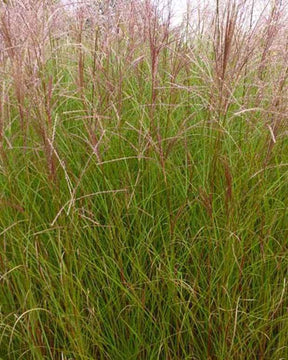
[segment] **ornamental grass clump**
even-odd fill
[[[90,1],[6,0],[0,4],[0,359],[51,359],[120,359],[211,359],[284,359],[288,357],[287,337],[288,331],[287,259],[288,217],[287,58],[287,1],[219,0],[188,4],[182,23],[174,23],[173,2],[144,0]]]

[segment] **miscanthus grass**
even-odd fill
[[[223,1],[194,11],[191,6],[181,27],[171,26],[171,8],[168,3],[155,6],[148,1],[120,1],[111,3],[81,2],[74,7],[51,1],[17,0],[2,2],[0,6],[0,322],[0,359],[118,360],[139,359],[189,359],[288,360],[288,298],[287,294],[288,234],[287,39],[286,1],[276,1],[258,4],[254,1]]]

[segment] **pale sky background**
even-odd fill
[[[181,22],[181,20],[185,11],[187,7],[187,0],[171,0],[172,2],[173,11],[174,15],[173,23],[177,23]],[[64,4],[69,4],[73,3],[73,0],[62,0],[60,1]],[[194,4],[196,2],[202,1],[200,0],[193,0]],[[155,0],[156,4],[159,0]],[[77,1],[78,0],[75,0],[75,4]],[[162,1],[164,0],[160,0],[160,2]],[[215,0],[210,0],[213,1]]]
[[[174,12],[173,24],[176,25],[180,24],[183,18],[183,16],[187,10],[187,5],[189,1],[190,6],[190,10],[194,10],[198,8],[205,8],[208,4],[208,7],[212,6],[212,7],[216,5],[216,0],[171,0],[172,2],[173,14]],[[254,4],[254,10],[253,12],[255,21],[264,9],[268,10],[273,4],[275,0],[248,0],[247,3],[248,8],[253,2]],[[164,0],[153,0],[157,3]],[[221,4],[226,4],[224,3],[229,0],[223,0]],[[197,11],[192,13],[195,13],[193,14],[197,15]],[[288,1],[286,7],[288,9]],[[242,1],[238,0],[239,4]]]
[[[174,15],[172,21],[172,25],[176,25],[180,24],[187,9],[187,2],[191,3],[190,4],[190,9],[192,10],[193,8],[202,7],[208,4],[212,5],[216,3],[216,0],[171,0],[172,4],[172,11]],[[259,15],[265,6],[265,4],[272,4],[274,0],[254,0],[255,7],[254,10],[254,15],[257,19],[257,15]],[[74,2],[76,3],[82,0],[61,0],[63,4],[70,4]],[[166,3],[164,2],[168,0],[151,0],[157,3]],[[226,0],[223,1],[224,5],[227,0]]]
[[[175,15],[174,16],[173,22],[177,23],[181,22],[182,16],[183,18],[183,14],[186,10],[187,6],[187,0],[173,0],[173,11]]]
[[[187,0],[171,0],[174,12],[174,16],[173,23],[178,24],[180,23],[183,18],[183,14],[186,12],[187,8]],[[274,0],[254,0],[254,16],[257,17],[266,6],[270,4],[270,6],[272,5]],[[216,4],[216,0],[189,0],[191,10],[196,8],[200,6],[205,7],[205,4],[214,5]],[[227,0],[226,0],[223,1],[224,5]],[[253,0],[251,0],[250,3],[251,4]],[[155,0],[156,2],[159,0]],[[247,5],[249,2],[248,0]]]

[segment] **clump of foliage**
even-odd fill
[[[114,360],[143,359],[238,359],[284,359],[288,357],[288,298],[287,294],[288,182],[287,95],[288,58],[286,4],[280,1],[268,2],[258,9],[255,2],[229,0],[189,10],[181,26],[173,25],[169,3],[156,6],[148,0],[119,1],[114,4],[83,1],[74,6],[47,0],[10,0],[0,6],[0,359],[109,359]]]

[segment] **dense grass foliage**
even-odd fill
[[[277,0],[262,13],[253,14],[254,3],[225,1],[213,10],[201,9],[198,20],[192,13],[180,28],[171,27],[169,11],[163,9],[162,17],[149,2],[121,1],[113,8],[106,6],[66,8],[51,1],[19,0],[0,5],[0,254],[0,359],[119,360],[137,359],[214,360],[273,360],[288,359],[288,307],[287,284],[288,252],[288,211],[287,64],[288,54],[285,4]]]

